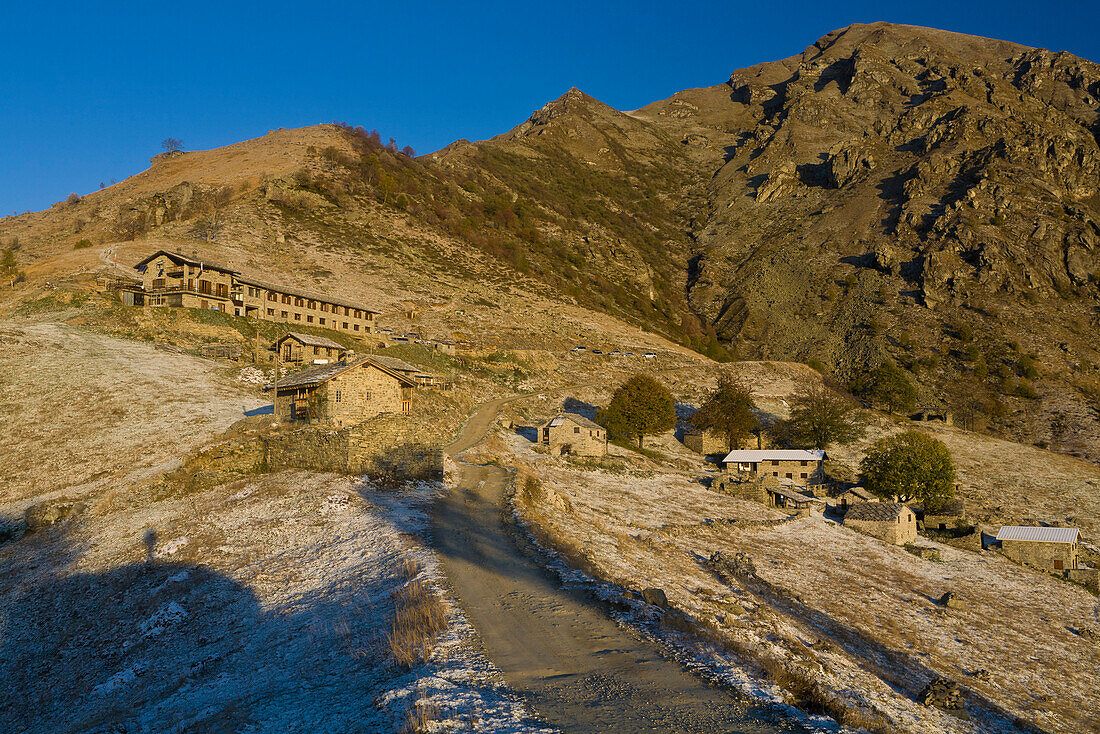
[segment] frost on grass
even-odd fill
[[[783,516],[773,509],[710,492],[682,472],[670,471],[643,476],[576,469],[564,460],[523,452],[515,505],[520,519],[553,554],[567,583],[588,585],[592,594],[615,601],[627,622],[641,626],[677,649],[683,660],[755,696],[833,711],[845,724],[885,731],[1016,731],[1015,716],[1055,732],[1098,730],[1100,715],[1094,692],[1100,669],[1095,645],[1073,631],[1096,625],[1097,601],[1082,589],[1014,565],[995,554],[966,552],[925,541],[939,550],[942,562],[932,562],[819,518],[795,519],[777,524],[754,522]],[[972,721],[963,721],[912,700],[933,675],[954,679],[990,705],[977,705]],[[705,563],[716,550],[730,557],[744,551],[753,559],[760,579],[779,591],[779,603],[750,584],[719,579]],[[674,610],[694,621],[687,631],[651,620],[654,610],[630,594],[649,587],[662,588]],[[949,589],[968,601],[969,610],[946,610],[934,601]],[[904,668],[890,670],[889,660],[905,660]],[[989,678],[972,675],[980,667]]]
[[[422,542],[427,508],[436,488],[428,483],[389,490],[330,475],[297,472],[263,476],[174,499],[152,501],[139,490],[117,496],[108,508],[96,506],[76,523],[0,545],[0,618],[5,620],[0,645],[0,701],[5,731],[185,731],[312,732],[391,731],[419,727],[432,731],[471,730],[523,732],[540,730],[477,649],[473,631],[445,594],[436,560]],[[396,661],[389,641],[401,592],[416,585],[443,613],[415,660]],[[151,529],[164,540],[150,556],[145,534]]]

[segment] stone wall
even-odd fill
[[[912,514],[904,515],[900,524],[895,519],[890,521],[845,519],[843,525],[877,538],[886,542],[898,545],[905,545],[916,541],[917,537],[915,518]]]
[[[720,476],[713,479],[710,486],[711,490],[746,500],[757,502],[765,505],[769,504],[769,497],[763,482],[758,480],[751,480],[743,481],[735,477]]]
[[[540,430],[549,433],[549,446],[553,454],[564,453],[580,456],[603,456],[607,454],[607,438],[605,429],[596,429],[566,420],[562,425],[554,427],[545,427]]]
[[[1062,543],[1004,540],[1001,545],[1001,549],[1004,555],[1013,560],[1022,564],[1036,567],[1045,571],[1059,573],[1063,570],[1069,570],[1077,567],[1078,552],[1077,543]],[[1054,568],[1056,561],[1061,561],[1063,568],[1059,569]]]
[[[1066,575],[1069,580],[1082,585],[1088,589],[1091,593],[1100,595],[1100,570],[1088,568],[1089,569],[1075,569],[1067,571]]]

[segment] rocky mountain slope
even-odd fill
[[[371,298],[387,306],[411,298],[497,302],[500,294],[604,312],[717,357],[796,359],[818,363],[845,381],[888,358],[904,367],[919,386],[921,405],[953,407],[968,425],[1100,459],[1100,353],[1093,337],[1100,322],[1100,65],[1065,54],[923,28],[878,23],[835,30],[794,57],[738,70],[722,85],[685,91],[632,112],[617,111],[574,88],[504,135],[477,143],[462,140],[428,156],[409,157],[365,130],[335,125],[280,131],[224,149],[158,156],[148,172],[44,212],[0,219],[0,246],[17,241],[19,265],[44,277],[70,266],[75,243],[168,243],[298,283]]]

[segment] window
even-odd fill
[[[335,394],[334,402],[338,403],[341,402],[341,391],[336,389]]]
[[[213,292],[212,283],[209,281],[199,280],[198,284],[199,288],[199,292],[205,294],[212,294]]]
[[[802,472],[800,475],[800,478],[804,479],[808,478],[808,476],[806,472]]]
[[[353,330],[358,331],[359,329],[359,324],[354,324],[353,326]]]
[[[288,318],[288,312],[286,311],[281,311],[281,318],[286,319]]]
[[[580,432],[580,428],[578,427],[574,427],[574,432],[575,434],[579,434]]]
[[[301,315],[300,313],[296,313],[294,314],[294,318],[296,321],[300,321],[301,319]]]
[[[808,465],[808,461],[804,460],[800,461],[800,466],[802,466],[804,467]]]
[[[780,476],[779,475],[779,473],[777,472],[773,472],[773,476],[776,477]]]
[[[348,327],[348,322],[343,322],[342,327],[343,329],[347,329]]]
[[[313,350],[314,355],[319,355],[320,353],[320,347],[314,345]]]
[[[320,308],[322,312],[326,312],[326,314],[329,310],[329,306],[325,303],[322,303]]]
[[[271,301],[277,301],[278,299],[278,295],[273,292],[268,292],[267,299]]]
[[[282,298],[282,303],[286,304],[290,304],[291,303],[291,299],[289,295],[283,295]]]
[[[223,283],[221,284],[217,284],[216,289],[217,295],[221,297],[228,297],[229,293],[228,285]]]
[[[295,306],[299,307],[303,306],[304,302],[304,299],[300,298],[296,298],[295,301]]]
[[[363,316],[362,315],[361,311],[357,309],[356,311],[355,309],[355,316],[356,318],[360,318]]]
[[[319,319],[319,323],[322,327],[323,326],[326,324],[326,320],[324,317],[320,317]]]
[[[786,473],[784,477],[790,479],[794,477],[793,476],[792,473]]]
[[[367,390],[364,394],[364,398],[369,401],[371,398],[371,392]]]
[[[777,460],[772,460],[771,463],[772,466],[779,466],[780,464],[781,463]]]
[[[152,281],[152,288],[156,289],[165,288],[165,278],[157,278]]]
[[[316,310],[318,304],[314,301],[310,300],[308,303],[308,308],[311,309]]]
[[[275,312],[276,311],[272,308],[268,308],[266,311],[268,316],[274,316]]]
[[[309,323],[313,323],[314,318],[312,315],[308,315],[307,318],[307,322]]]

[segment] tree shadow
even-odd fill
[[[244,411],[244,415],[247,417],[251,417],[261,415],[274,415],[274,404],[269,405],[261,406],[253,409]]]
[[[566,397],[562,403],[562,407],[565,412],[579,414],[591,420],[595,420],[599,407],[572,397]]]

